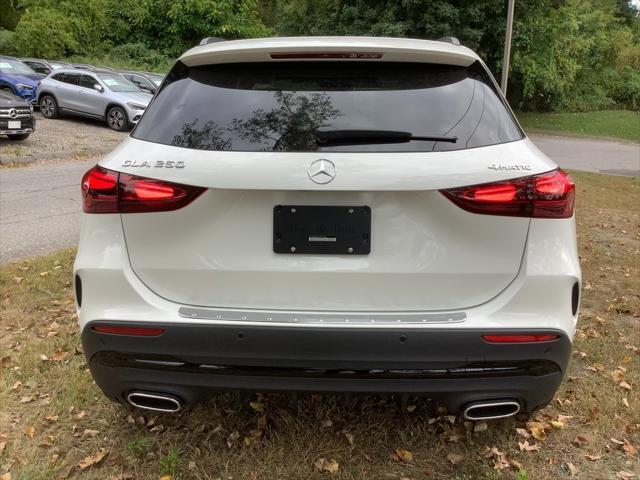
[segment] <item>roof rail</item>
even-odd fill
[[[447,37],[442,37],[437,40],[437,41],[449,43],[455,46],[460,46],[461,44],[458,38],[456,37],[449,36]]]
[[[199,46],[201,46],[219,42],[223,42],[227,40],[226,39],[218,37],[205,37],[200,41]]]

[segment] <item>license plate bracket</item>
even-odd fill
[[[8,129],[20,129],[21,127],[21,121],[19,120],[16,121],[10,120],[8,122]]]
[[[273,234],[273,252],[281,254],[314,254],[365,255],[370,253],[371,245],[371,209],[367,206],[324,206],[276,205],[273,210],[274,223]]]

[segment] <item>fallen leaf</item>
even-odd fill
[[[528,438],[532,435],[525,429],[521,428],[516,428],[516,433],[526,439],[527,438]]]
[[[75,417],[76,420],[80,420],[83,419],[86,414],[86,413],[83,409],[82,411],[78,413]]]
[[[554,420],[552,420],[549,422],[552,427],[556,429],[562,429],[565,425],[565,423],[560,421]]]
[[[578,474],[579,470],[573,463],[569,462],[567,462],[566,465],[570,472],[571,476],[575,476]]]
[[[539,445],[535,444],[528,444],[530,443],[526,440],[523,442],[518,442],[519,447],[521,452],[522,451],[526,451],[530,452],[531,451],[540,451],[540,449]]]
[[[6,442],[2,441],[1,443],[0,441],[0,454],[1,456],[4,451],[6,447]]]
[[[579,435],[574,438],[573,443],[578,446],[582,446],[584,444],[588,442],[587,438],[583,436]]]
[[[315,461],[313,465],[318,471],[323,472],[327,472],[332,474],[337,472],[339,468],[339,464],[333,459],[328,460],[324,458],[320,458]]]
[[[631,456],[635,456],[638,452],[637,448],[626,439],[623,439],[624,441],[623,449],[627,455]]]
[[[350,446],[353,446],[354,444],[354,435],[349,432],[345,431],[341,432],[343,433]]]
[[[18,380],[18,381],[15,382],[11,388],[11,390],[16,390],[22,386],[22,382]]]
[[[465,457],[461,454],[455,453],[448,453],[446,459],[454,465],[456,465],[461,462],[464,458]]]
[[[47,277],[51,272],[49,271],[44,271],[39,273],[39,276],[45,278],[43,277]]]
[[[35,428],[34,426],[30,426],[25,429],[25,436],[26,434],[29,438],[33,438],[35,434]]]
[[[630,406],[627,398],[625,396],[622,400],[623,405],[627,408],[630,408]]]
[[[252,409],[260,413],[263,413],[264,411],[264,404],[258,401],[252,401],[248,403]]]
[[[100,448],[97,452],[84,458],[78,465],[78,466],[82,471],[88,468],[101,462],[107,454],[107,450],[104,448]]]
[[[533,437],[540,441],[544,441],[545,437],[545,432],[544,425],[540,422],[527,422],[526,426],[530,431]]]
[[[11,364],[11,357],[9,356],[4,356],[0,361],[2,368],[9,368]]]
[[[58,362],[62,360],[67,356],[68,352],[65,352],[61,350],[56,350],[53,354],[51,358],[54,361]]]
[[[624,373],[623,371],[619,369],[615,369],[612,373],[612,378],[614,382],[618,383],[624,380]]]
[[[29,403],[35,400],[35,396],[31,395],[27,396],[23,396],[20,400],[20,403]]]
[[[173,477],[169,475],[165,475],[160,477],[160,480],[173,480]]]
[[[403,461],[404,462],[408,463],[413,461],[413,455],[410,451],[400,448],[396,448],[395,452],[399,459]]]
[[[49,423],[53,423],[58,421],[59,416],[55,415],[45,416],[44,420]]]
[[[333,422],[329,419],[328,419],[321,421],[321,427],[326,428],[332,427],[333,426]]]
[[[632,391],[632,386],[628,383],[625,381],[623,381],[618,385],[622,388],[630,391],[631,389]]]
[[[591,461],[595,461],[599,460],[604,456],[602,455],[597,455],[585,454],[585,458]]]
[[[11,480],[12,478],[10,473],[8,472],[1,475],[0,476],[0,480]]]
[[[575,417],[568,415],[559,414],[557,418],[558,421],[563,423],[565,424],[567,423]]]
[[[94,437],[98,435],[100,433],[99,430],[89,429],[85,429],[83,433],[84,436],[87,436]]]
[[[637,476],[633,473],[624,471],[620,471],[616,473],[616,478],[620,480],[630,480],[636,477]]]
[[[480,432],[485,431],[488,429],[488,425],[487,422],[476,422],[474,426],[474,432]]]

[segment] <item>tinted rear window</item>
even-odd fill
[[[456,150],[503,143],[521,139],[522,135],[485,70],[478,62],[468,67],[418,63],[329,62],[294,62],[214,65],[188,68],[179,62],[168,76],[162,89],[151,104],[131,136],[147,141],[196,149],[247,151],[430,151]],[[341,130],[387,130],[411,132],[415,136],[458,137],[456,142],[414,140],[402,143],[318,145],[315,132],[318,127]]]

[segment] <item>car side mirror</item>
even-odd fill
[[[104,89],[101,85],[97,84],[94,84],[93,88],[98,91],[102,93],[104,90]]]

